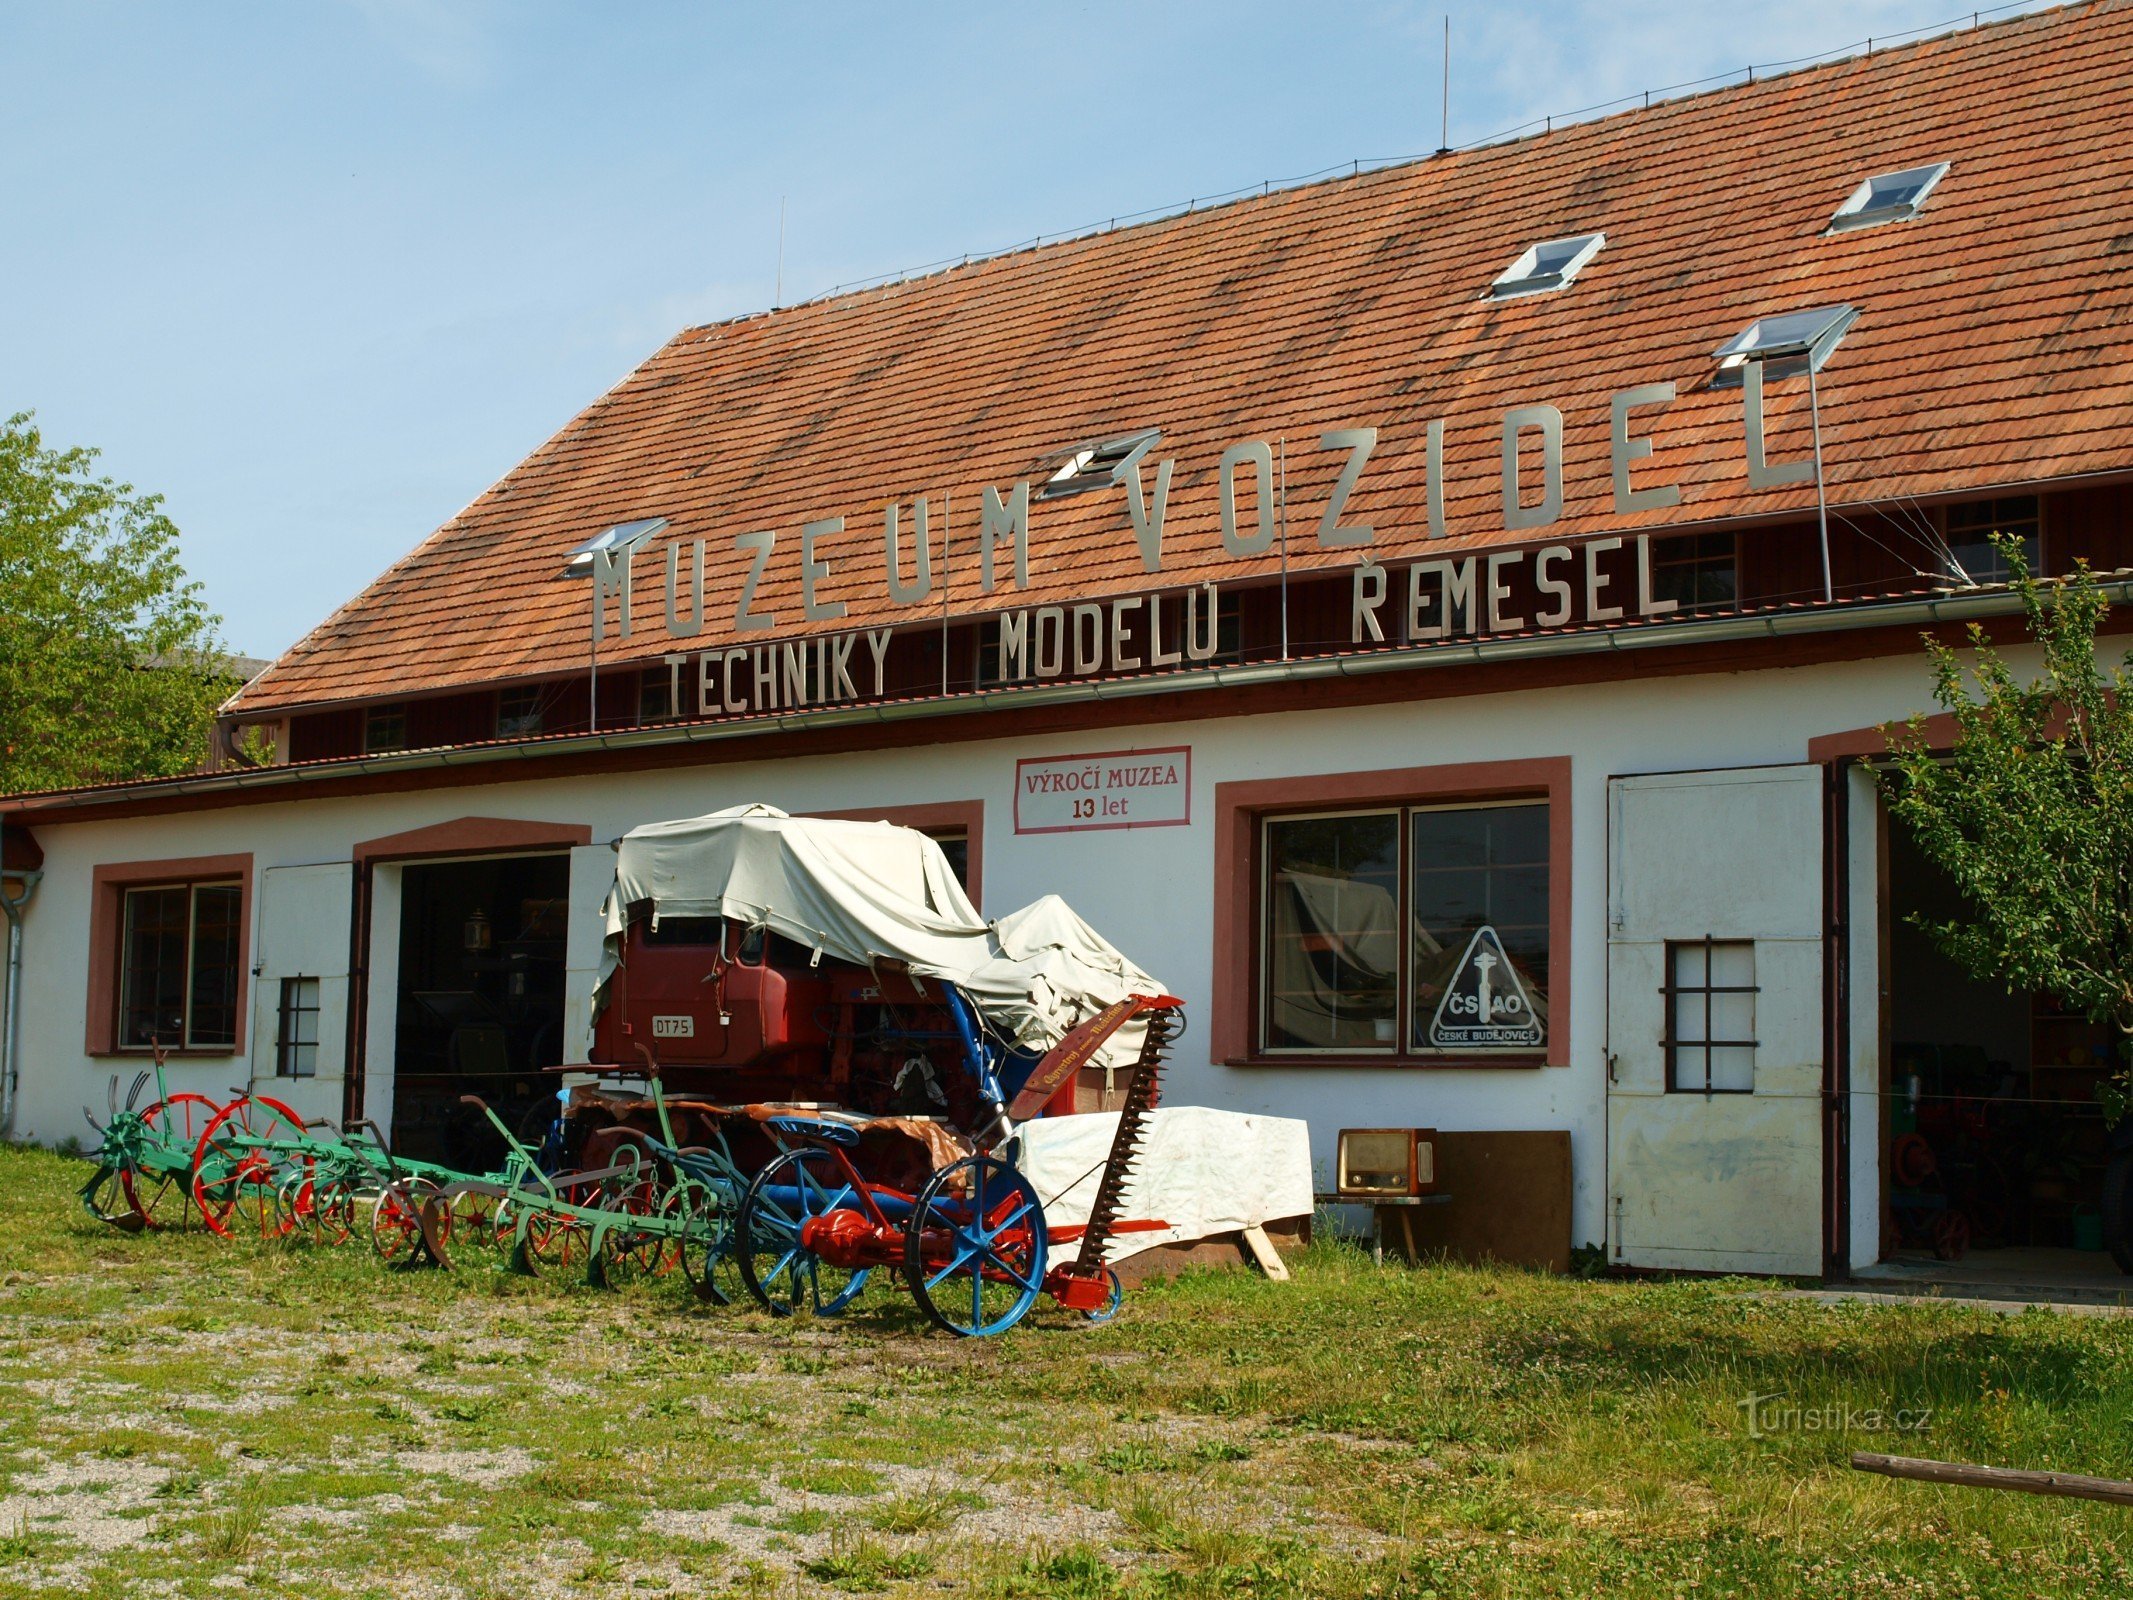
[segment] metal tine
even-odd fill
[[[130,1112],[135,1109],[141,1092],[151,1076],[150,1072],[144,1069],[137,1072],[126,1098],[126,1109]],[[115,1088],[116,1078],[114,1074],[113,1087]]]
[[[113,1074],[108,1081],[107,1092],[107,1101],[108,1115],[115,1118],[118,1113],[117,1075]]]

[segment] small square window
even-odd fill
[[[1832,233],[1915,218],[1932,190],[1949,169],[1947,163],[1938,163],[1870,177],[1859,185],[1833,215],[1828,231]]]
[[[2035,496],[2016,496],[1948,507],[1946,514],[1946,537],[1952,577],[1960,584],[1981,586],[2011,582],[2012,568],[1995,542],[1995,537],[2018,540],[2029,574],[2038,576],[2042,566],[2040,501]]]
[[[1524,251],[1490,286],[1488,296],[1501,299],[1548,292],[1566,287],[1605,244],[1605,234],[1595,233],[1541,242]]]
[[[1754,941],[1706,939],[1666,943],[1666,1039],[1669,1093],[1753,1093],[1754,1087],[1756,982]]]
[[[1678,615],[1714,614],[1735,611],[1739,608],[1738,536],[1731,533],[1717,533],[1653,540],[1651,546],[1651,574],[1654,599],[1674,602]]]
[[[295,1078],[316,1076],[319,1035],[320,980],[314,977],[285,977],[281,982],[276,1048],[276,1076]]]
[[[650,723],[673,719],[681,714],[675,704],[674,691],[676,675],[668,665],[647,669],[640,675],[638,717],[639,723]]]
[[[372,706],[365,711],[364,746],[365,753],[385,753],[407,749],[407,721],[404,706]]]
[[[538,688],[504,690],[499,694],[496,731],[499,738],[525,737],[540,734],[543,723],[542,695]]]

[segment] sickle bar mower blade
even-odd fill
[[[1149,1013],[1143,1046],[1132,1073],[1119,1121],[1072,1269],[1077,1276],[1094,1276],[1103,1273],[1105,1252],[1116,1223],[1125,1185],[1131,1174],[1147,1115],[1154,1106],[1165,1052],[1174,1030],[1177,1011],[1182,1002],[1166,997],[1161,1001],[1142,1001]]]

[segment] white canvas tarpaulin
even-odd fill
[[[1310,1215],[1314,1205],[1308,1125],[1300,1120],[1183,1106],[1158,1108],[1148,1115],[1140,1148],[1122,1196],[1121,1219],[1166,1221],[1167,1230],[1117,1234],[1106,1253],[1112,1262],[1157,1245],[1197,1240],[1284,1218]],[[1117,1112],[1040,1118],[1020,1126],[1020,1167],[1044,1200],[1047,1224],[1058,1227],[1085,1223],[1118,1125]]]
[[[821,955],[867,967],[883,959],[901,961],[920,976],[944,978],[960,987],[992,1031],[1028,1051],[1042,1051],[1057,1043],[1079,1020],[1130,994],[1159,995],[1163,987],[1100,936],[1056,896],[1047,896],[988,925],[970,902],[936,841],[891,823],[792,817],[772,807],[757,805],[633,829],[618,841],[615,882],[602,909],[605,929],[599,993],[618,964],[631,908],[648,904],[652,917],[714,917],[765,928]],[[1097,1058],[1100,1065],[1125,1066],[1139,1051],[1144,1025],[1123,1028]]]

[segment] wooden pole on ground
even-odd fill
[[[1856,1451],[1850,1458],[1854,1469],[1897,1478],[2092,1500],[2133,1506],[2133,1482],[2054,1472],[2023,1471]]]

